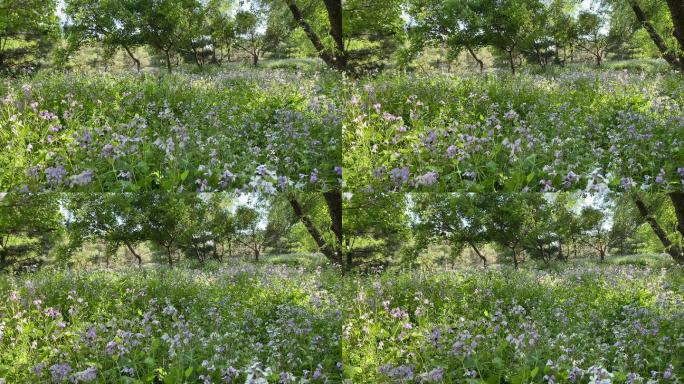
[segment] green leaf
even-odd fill
[[[537,374],[539,370],[538,366],[537,368],[536,366],[535,368],[531,370],[530,374],[530,378],[534,378]]]
[[[185,378],[189,378],[193,371],[193,367],[191,366],[187,368],[184,372],[184,374]]]
[[[185,170],[182,174],[181,172],[180,178],[181,182],[184,182],[188,176],[189,174],[189,170]]]

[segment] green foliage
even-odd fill
[[[210,75],[173,74],[160,76],[123,74],[44,74],[33,79],[0,85],[5,107],[0,113],[0,191],[19,190],[25,186],[32,191],[47,189],[105,192],[118,191],[134,192],[160,189],[167,191],[209,191],[244,188],[265,190],[294,189],[324,190],[337,188],[339,176],[336,170],[342,163],[340,135],[341,125],[334,88],[326,86],[329,80],[324,76],[310,80],[294,72],[245,70],[237,70]]]
[[[391,273],[348,279],[342,304],[346,310],[343,345],[345,372],[354,383],[433,382],[448,383],[493,383],[595,382],[601,377],[617,382],[626,382],[627,377],[650,378],[654,371],[658,377],[676,381],[683,374],[681,362],[682,344],[670,342],[672,336],[682,331],[678,303],[683,297],[681,268],[665,273],[653,269],[628,266],[615,267],[575,266],[553,271],[473,270]]]
[[[56,2],[52,0],[3,0],[0,4],[0,75],[25,72],[31,73],[44,63],[44,57],[53,45],[59,33],[57,17],[54,13]]]
[[[0,294],[9,299],[0,304],[0,312],[10,316],[0,318],[0,376],[9,382],[65,382],[89,369],[94,377],[80,382],[137,382],[142,383],[244,380],[251,374],[274,383],[285,374],[299,378],[308,377],[311,383],[341,380],[336,366],[341,360],[341,346],[338,334],[341,327],[341,310],[330,288],[330,277],[325,273],[273,265],[258,267],[247,264],[235,264],[210,270],[167,269],[72,272],[48,270],[24,277],[1,277]],[[69,371],[62,377],[54,366],[67,364]]]
[[[443,75],[386,75],[352,84],[346,96],[343,137],[344,144],[345,186],[351,191],[429,191],[434,192],[467,191],[477,192],[496,191],[508,192],[570,190],[605,187],[622,192],[635,186],[671,190],[680,188],[680,175],[675,164],[684,158],[682,145],[671,145],[684,139],[679,113],[682,107],[682,83],[678,75],[652,76],[637,74],[579,70],[561,72],[556,75],[524,75],[512,76],[501,74],[451,76]]]

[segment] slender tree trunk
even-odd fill
[[[487,260],[485,256],[484,256],[473,242],[469,242],[469,244],[474,251],[481,260],[483,262],[483,266],[486,267],[487,267]]]
[[[330,230],[334,233],[336,239],[336,243],[334,247],[341,260],[341,258],[343,239],[342,216],[342,195],[341,191],[330,191],[323,193],[331,220]]]
[[[677,229],[681,236],[684,237],[684,192],[672,192],[668,194],[674,208],[676,219],[677,217]]]
[[[130,243],[127,243],[125,244],[127,248],[136,259],[138,263],[138,267],[141,268],[142,266],[142,259],[140,255],[136,253]]]
[[[484,64],[482,60],[478,57],[474,51],[470,46],[466,45],[466,48],[471,56],[477,63],[479,67],[481,74],[484,70]]]
[[[512,49],[508,51],[509,57],[509,63],[512,75],[513,74],[515,74],[515,65],[513,53],[513,49]]]
[[[342,37],[342,21],[341,0],[324,0],[331,26],[330,34],[334,41],[337,52],[332,53],[325,47],[320,38],[308,22],[304,18],[298,6],[296,5],[295,0],[285,0],[290,11],[298,25],[302,28],[307,36],[314,46],[320,58],[331,68],[344,71],[348,70],[346,54]]]
[[[681,251],[668,237],[666,232],[662,228],[650,212],[645,204],[639,197],[635,197],[634,201],[641,215],[651,227],[655,234],[658,238],[668,254],[676,261],[680,263],[684,263],[684,258]]]
[[[684,2],[681,0],[666,0],[670,13],[674,28],[674,35],[679,44],[680,49],[684,52]],[[680,55],[680,61],[683,59]]]
[[[171,73],[172,71],[172,67],[170,55],[170,49],[163,51],[165,52],[165,56],[167,68],[168,72]]]
[[[130,49],[127,45],[124,45],[123,47],[128,55],[134,62],[136,66],[137,72],[140,72],[141,70],[141,64],[140,60],[135,57]]]
[[[517,251],[516,247],[512,247],[511,249],[513,253],[513,257],[514,267],[517,271],[518,268],[518,264]]]
[[[256,67],[258,65],[259,55],[254,53],[252,53],[252,65]]]
[[[325,5],[327,12],[328,20],[331,27],[329,33],[333,40],[335,45],[334,59],[336,63],[336,68],[342,70],[346,70],[348,65],[347,60],[347,54],[345,48],[343,36],[343,25],[342,4],[342,0],[324,0]]]
[[[684,69],[683,64],[682,57],[679,57],[667,47],[665,42],[653,25],[647,18],[642,8],[637,4],[636,0],[632,0],[630,4],[638,21],[644,28],[658,49],[662,56],[672,67]],[[678,1],[680,10],[682,6],[681,0],[668,0],[668,6],[670,9],[677,8],[675,3]],[[675,26],[675,36],[677,32],[677,24],[674,20],[674,12],[673,15],[673,22]],[[684,44],[680,43],[683,50],[684,48]],[[674,6],[673,8],[670,3]]]
[[[0,269],[4,269],[7,265],[7,252],[6,248],[3,247],[0,251]]]
[[[320,250],[329,261],[336,263],[341,264],[341,259],[338,251],[336,252],[335,248],[330,246],[325,240],[309,217],[304,212],[299,202],[293,195],[289,200],[289,202],[296,216],[300,219]]]
[[[165,248],[167,252],[167,260],[169,264],[169,266],[173,266],[173,259],[171,251],[171,247],[169,246],[165,246]]]

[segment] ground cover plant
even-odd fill
[[[260,71],[239,69],[212,74],[181,73],[162,75],[83,73],[58,74],[48,73],[29,79],[4,81],[0,89],[3,99],[0,111],[0,191],[33,191],[52,190],[112,192],[161,189],[171,191],[257,190],[271,191],[290,189],[325,190],[337,188],[341,174],[341,120],[333,86],[327,86],[334,75],[319,75],[277,70]]]
[[[684,330],[683,325],[684,274],[681,268],[659,269],[630,265],[614,266],[570,265],[548,270],[476,269],[391,272],[350,279],[343,304],[345,311],[343,334],[345,372],[353,383],[678,383],[684,374],[682,358]]]
[[[608,188],[621,191],[633,188],[672,190],[681,189],[684,178],[684,111],[683,84],[679,75],[646,75],[642,73],[568,70],[545,75],[519,74],[458,75],[416,75],[382,76],[352,84],[346,99],[344,135],[345,187],[354,191],[449,191],[464,190],[477,192],[497,190],[510,192]]]
[[[342,313],[337,299],[328,288],[329,272],[275,264],[255,265],[236,262],[231,264],[200,269],[181,268],[169,269],[164,268],[76,271],[45,270],[34,274],[12,277],[5,275],[0,280],[0,292],[5,299],[0,306],[0,377],[3,382],[61,383],[66,382],[178,383],[182,382],[225,383],[308,382],[313,383],[340,382],[341,355],[340,332]]]

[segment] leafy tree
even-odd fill
[[[36,67],[40,58],[45,56],[54,43],[59,34],[58,20],[55,14],[56,4],[54,0],[3,0],[0,4],[0,72],[11,72],[21,68]]]
[[[417,216],[417,223],[414,230],[420,236],[439,241],[447,241],[451,246],[454,254],[459,254],[466,247],[470,247],[486,266],[488,262],[482,251],[483,245],[492,241],[493,236],[487,219],[489,204],[493,196],[485,194],[455,193],[457,194],[420,194],[416,196],[413,210]]]
[[[605,17],[599,14],[587,11],[579,13],[578,20],[578,30],[580,38],[578,44],[581,48],[594,57],[597,66],[601,66],[604,55],[608,46],[608,37],[606,33],[604,33],[605,27]]]
[[[343,217],[344,239],[343,251],[347,268],[360,264],[363,255],[369,255],[378,251],[385,255],[389,255],[396,251],[402,242],[406,240],[406,232],[408,224],[408,218],[406,214],[406,200],[404,195],[392,193],[359,193],[345,196],[343,204]]]
[[[144,230],[145,213],[140,207],[130,203],[135,197],[131,194],[108,193],[110,194],[71,194],[66,197],[66,208],[70,214],[66,225],[69,235],[69,248],[71,253],[79,248],[87,241],[103,241],[107,247],[108,252],[113,254],[123,245],[135,258],[139,266],[142,266],[142,257],[136,250],[137,246],[147,239]]]
[[[239,243],[253,251],[255,261],[259,261],[259,258],[265,244],[266,237],[265,234],[265,230],[261,227],[260,216],[259,212],[254,208],[246,206],[240,206],[237,209],[235,214],[238,232],[241,235],[236,239]]]
[[[59,238],[61,234],[61,226],[62,216],[59,210],[59,201],[53,194],[26,195],[8,194],[0,194],[0,270],[20,262],[32,262],[32,260],[26,260],[26,256],[33,251],[40,253],[46,252]]]

